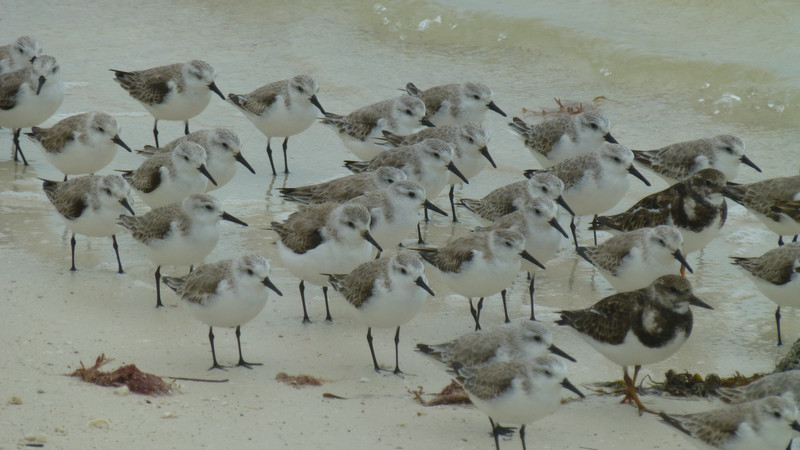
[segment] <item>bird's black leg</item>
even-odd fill
[[[240,330],[240,326],[236,326],[235,335],[237,339],[238,350],[239,354],[239,360],[237,366],[242,366],[252,370],[252,365],[263,365],[260,363],[255,363],[247,362],[243,359],[242,354],[240,338],[241,333]]]

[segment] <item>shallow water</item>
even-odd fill
[[[511,116],[521,114],[523,108],[552,107],[554,97],[588,102],[600,96],[616,139],[634,149],[656,148],[673,142],[726,133],[743,137],[748,157],[763,169],[763,175],[743,166],[736,182],[796,174],[800,88],[800,72],[797,43],[800,6],[792,2],[768,1],[702,2],[662,1],[645,4],[629,0],[581,2],[536,2],[536,9],[523,0],[483,1],[402,2],[222,1],[57,2],[5,0],[0,23],[0,44],[27,33],[39,39],[45,52],[59,59],[67,86],[65,102],[46,127],[67,116],[92,109],[112,113],[124,128],[120,136],[134,149],[152,143],[152,118],[115,83],[108,69],[136,70],[200,57],[217,68],[217,84],[223,92],[245,93],[263,84],[299,73],[313,74],[321,88],[319,99],[326,110],[341,114],[396,94],[409,80],[422,87],[467,80],[483,81],[494,90],[495,102]],[[716,309],[696,311],[695,331],[687,345],[671,359],[648,368],[658,377],[667,368],[723,373],[768,371],[784,351],[775,346],[774,306],[728,263],[728,255],[759,255],[776,245],[777,238],[741,207],[731,204],[728,224],[708,248],[687,258],[696,271],[690,277],[699,295]],[[253,176],[241,168],[231,184],[214,193],[223,199],[224,209],[251,224],[246,230],[223,224],[223,237],[208,261],[234,256],[244,249],[264,252],[275,263],[274,282],[289,296],[281,301],[300,314],[294,278],[280,267],[269,222],[285,218],[296,206],[277,197],[277,187],[304,185],[347,174],[340,161],[353,158],[329,129],[317,124],[289,141],[290,175],[272,178],[264,150],[265,138],[233,107],[214,97],[206,111],[190,122],[191,130],[218,126],[231,128],[243,138],[244,154],[259,174]],[[0,244],[3,254],[3,280],[11,278],[14,256],[24,251],[45,266],[69,266],[69,235],[45,198],[38,178],[61,179],[30,141],[22,140],[30,168],[9,161],[10,131],[0,129]],[[560,253],[537,278],[537,316],[543,320],[555,319],[554,310],[587,306],[612,291],[606,281],[573,254],[566,239]],[[499,169],[488,169],[459,191],[457,197],[480,197],[489,190],[522,177],[520,169],[537,167],[535,160],[505,126],[507,120],[490,112],[485,122],[493,137],[490,149]],[[119,240],[131,283],[125,293],[150,306],[152,299],[152,269],[137,245],[124,235]],[[558,329],[557,343],[591,360],[577,378],[593,382],[619,376],[619,369],[590,350],[574,334]],[[464,299],[449,295],[437,274],[428,272],[437,297],[425,307],[426,322],[437,317],[469,323]],[[113,271],[113,256],[106,240],[78,238],[78,266],[85,271]],[[478,224],[463,210],[459,225],[437,216],[425,227],[428,242],[440,245]],[[622,211],[643,196],[667,186],[653,174],[643,171],[654,185],[650,189],[632,177],[630,192],[612,212]],[[513,290],[512,315],[527,316],[525,277],[520,276]],[[783,309],[783,339],[789,343],[798,336],[800,317],[796,311]],[[103,172],[137,167],[142,157],[122,152]],[[182,123],[160,122],[160,141],[166,142],[182,134]],[[500,322],[499,298],[487,302],[486,324]],[[446,210],[446,194],[434,201]],[[420,341],[445,337],[418,335]],[[139,201],[137,214],[148,209]],[[322,307],[315,297],[312,308]]]

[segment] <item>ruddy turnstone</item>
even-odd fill
[[[626,384],[626,395],[622,402],[634,402],[641,411],[649,411],[640,401],[636,392],[635,380],[642,365],[658,362],[670,357],[685,343],[692,331],[693,318],[690,305],[713,309],[693,294],[690,282],[679,275],[667,275],[659,278],[646,288],[612,295],[604,298],[586,310],[560,311],[561,317],[556,324],[573,327],[586,342],[607,358],[623,367],[623,378]],[[635,366],[633,378],[629,377],[627,368],[631,365]]]

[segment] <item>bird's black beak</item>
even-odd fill
[[[422,275],[415,280],[415,284],[423,289],[428,292],[431,296],[435,296],[434,292],[432,290],[425,282],[422,277]]]
[[[223,211],[221,217],[224,221],[225,220],[244,226],[248,226],[248,224],[233,216]]]
[[[218,88],[215,83],[216,82],[213,82],[208,85],[208,86],[211,91],[219,95],[222,100],[225,100],[226,98]]]
[[[323,115],[325,115],[325,111],[323,107],[321,105],[316,96],[317,95],[312,95],[309,99],[310,102],[320,110]]]
[[[112,142],[120,146],[129,152],[132,152],[131,148],[123,141],[121,139],[118,134],[112,138]]]
[[[218,185],[217,183],[208,171],[205,165],[206,164],[201,164],[198,168],[199,171],[210,180],[210,182],[216,186]]]
[[[249,163],[246,160],[242,155],[241,152],[240,152],[235,155],[235,160],[247,168],[250,172],[254,174],[256,173]]]
[[[266,277],[262,280],[262,284],[268,288],[272,290],[280,296],[282,296],[282,292],[273,284],[269,278],[270,277]]]
[[[493,168],[497,168],[497,166],[490,154],[488,150],[488,147],[484,146],[478,151],[489,161]]]
[[[504,117],[507,117],[507,114],[498,107],[494,102],[495,101],[490,101],[487,105],[488,108]]]

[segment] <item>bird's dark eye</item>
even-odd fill
[[[412,111],[410,109],[406,109],[405,112],[406,114],[410,116],[412,115]]]
[[[539,342],[543,341],[542,340],[541,336],[536,336],[534,339],[534,341]]]
[[[535,207],[534,212],[537,215],[541,215],[541,213],[540,209],[536,208]]]
[[[659,245],[664,246],[665,246],[665,241],[663,239],[659,239],[658,241]]]
[[[105,194],[110,195],[111,195],[111,190],[109,188],[105,188],[104,191]]]
[[[774,412],[773,414],[776,419],[777,417],[779,420],[782,416],[780,412]]]
[[[303,94],[304,90],[303,88],[298,86],[297,89],[301,94],[302,92]]]
[[[510,241],[506,241],[505,244],[508,247],[512,247],[512,243]]]
[[[189,161],[189,157],[187,156],[183,156],[183,159],[188,162]]]
[[[194,74],[197,79],[200,80],[202,79],[202,75],[199,72]]]
[[[433,155],[436,159],[440,159],[440,155],[438,153],[434,153]]]
[[[725,150],[727,152],[730,154],[733,154],[733,149],[729,147],[726,147]]]
[[[597,124],[595,123],[591,123],[590,126],[593,130],[597,130],[599,128]]]
[[[405,275],[407,274],[407,270],[405,268],[401,268],[401,271],[400,269],[401,274]]]
[[[355,224],[352,221],[348,221],[347,224],[347,226],[351,228],[355,228]]]
[[[205,208],[210,211],[214,209],[213,208],[212,205],[206,205]]]
[[[707,186],[711,186],[712,184],[713,183],[709,180],[704,180],[704,184]]]
[[[545,370],[544,372],[547,377],[552,376],[552,372],[549,370]]]
[[[542,192],[544,193],[548,193],[548,188],[546,187],[542,187]]]
[[[229,147],[230,146],[226,143],[222,143],[223,148],[228,149]]]
[[[52,73],[57,73],[59,70],[59,66],[55,66],[52,70]]]
[[[618,157],[614,157],[613,160],[618,163],[622,162],[620,161],[622,160]]]
[[[104,133],[105,131],[103,127],[101,126],[96,129],[101,133]]]
[[[471,137],[469,137],[467,138],[469,143],[472,144],[474,144],[474,139]]]
[[[480,98],[480,96],[476,94],[472,96],[474,97],[473,98],[477,100],[481,99]]]
[[[669,292],[674,294],[678,293],[678,289],[674,287],[670,287],[669,290]]]
[[[391,184],[395,183],[395,180],[391,178],[388,178],[387,181],[390,185]]]
[[[409,192],[408,195],[410,198],[414,198],[416,197],[416,193],[414,192]]]
[[[24,54],[24,50],[20,47],[18,50],[20,54]]]
[[[252,276],[253,274],[254,276],[254,273],[252,269],[248,269],[247,272],[247,274]]]

